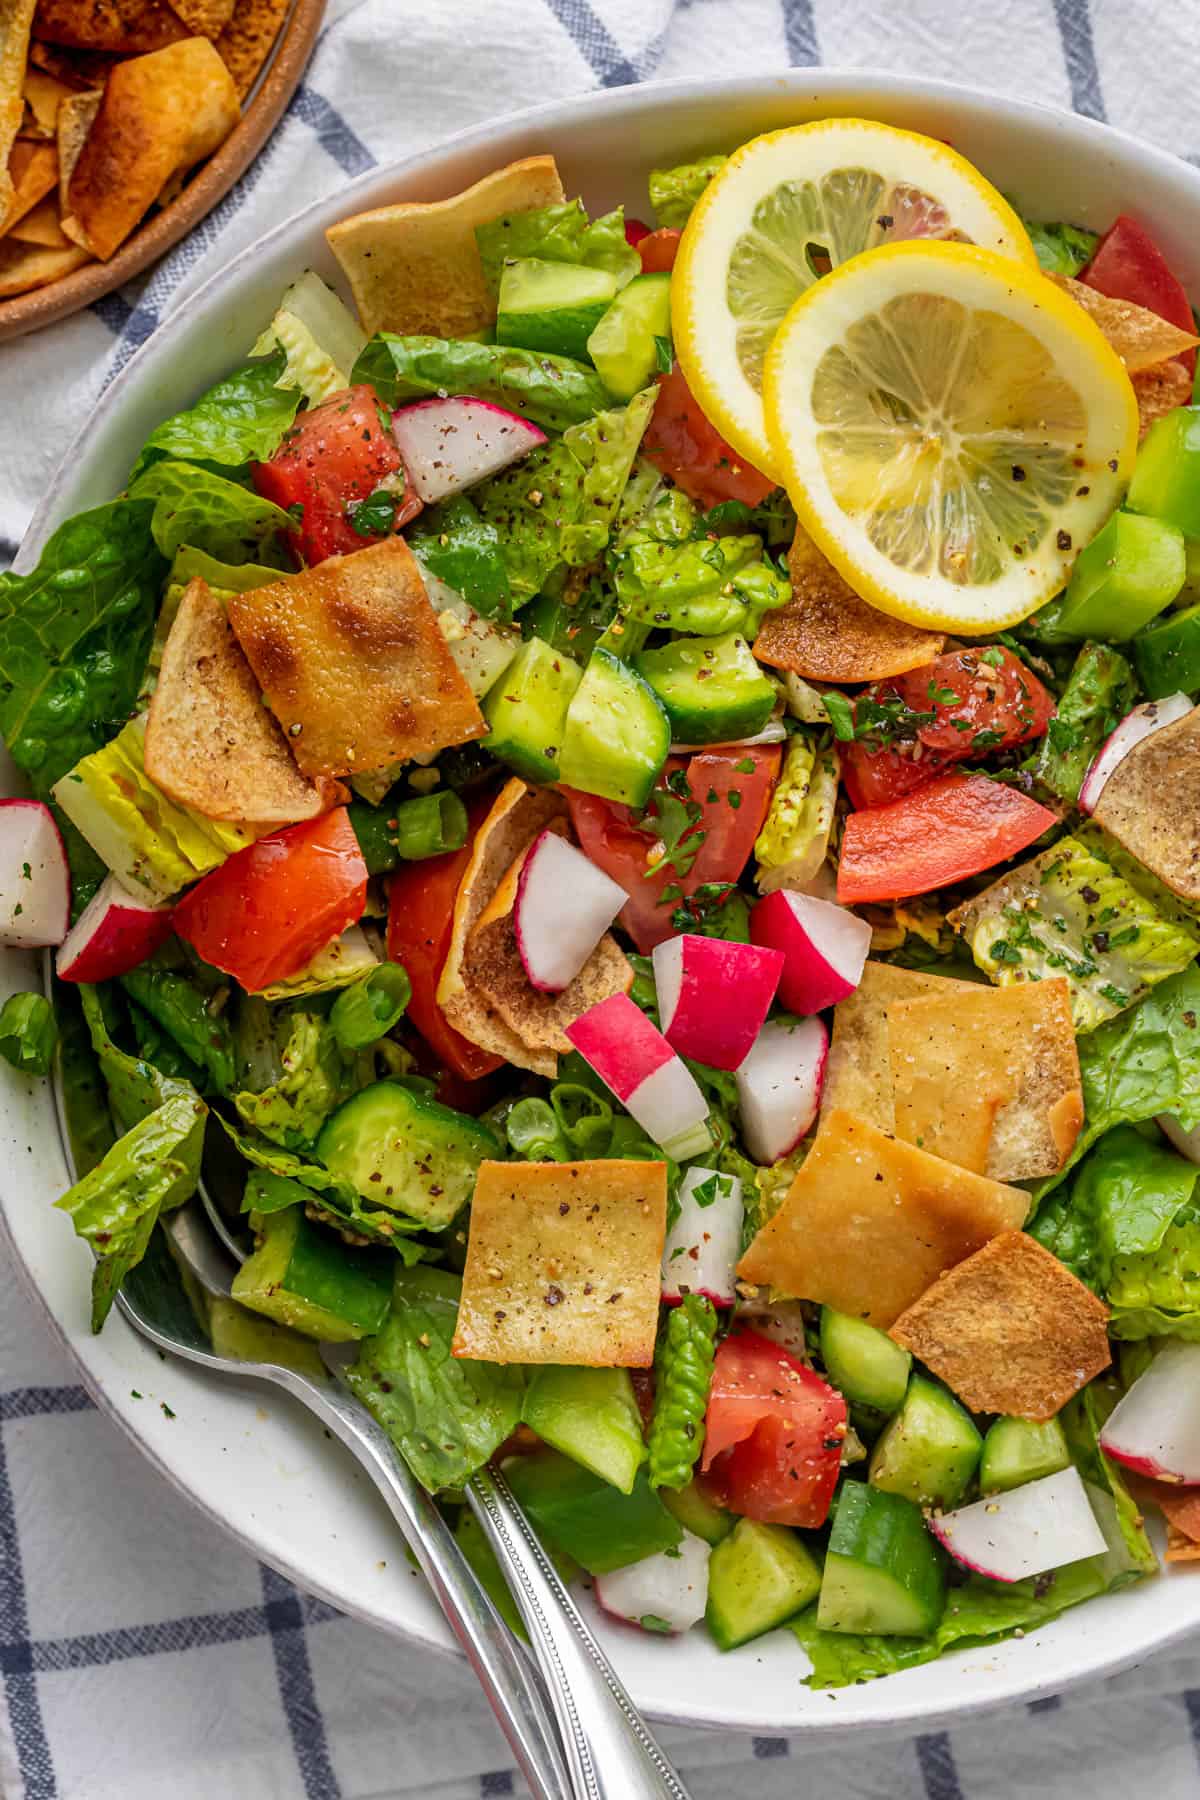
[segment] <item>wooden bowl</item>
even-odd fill
[[[294,0],[264,71],[232,133],[187,182],[176,199],[141,225],[108,261],[90,263],[52,283],[0,303],[0,343],[68,317],[128,282],[185,237],[241,177],[271,134],[296,89],[313,50],[327,0]]]

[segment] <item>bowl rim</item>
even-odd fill
[[[281,221],[182,299],[110,383],[69,445],[28,526],[13,568],[25,570],[68,509],[64,505],[82,447],[123,403],[142,368],[202,315],[226,286],[235,287],[256,260],[305,225],[352,210],[359,196],[453,156],[481,150],[494,139],[541,127],[568,133],[583,113],[588,119],[640,111],[657,100],[742,100],[748,105],[782,97],[811,105],[860,93],[865,101],[948,102],[974,108],[991,122],[1015,130],[1030,121],[1068,133],[1085,157],[1119,141],[1131,159],[1192,187],[1200,203],[1200,172],[1181,158],[1120,129],[1046,104],[999,95],[964,83],[909,78],[868,69],[796,69],[773,75],[690,78],[596,90],[563,100],[546,101],[466,128],[407,156],[375,167]],[[1072,1669],[1040,1674],[1034,1658],[998,1675],[995,1692],[973,1692],[946,1705],[934,1691],[898,1694],[870,1717],[838,1718],[836,1708],[792,1724],[781,1724],[777,1711],[756,1720],[656,1705],[649,1709],[654,1718],[694,1729],[725,1729],[832,1739],[848,1732],[905,1735],[986,1713],[1121,1671],[1184,1640],[1200,1626],[1200,1606],[1194,1619],[1162,1623],[1130,1640],[1110,1630],[1096,1649],[1081,1637],[1071,1650]],[[312,1571],[271,1550],[200,1496],[158,1453],[149,1435],[121,1409],[71,1340],[27,1264],[7,1214],[7,1198],[0,1192],[0,1236],[11,1246],[22,1287],[35,1298],[99,1409],[116,1422],[159,1473],[194,1506],[258,1558],[276,1568],[303,1589],[345,1610],[346,1600]],[[355,1604],[352,1614],[402,1640],[454,1655],[445,1638]],[[882,1697],[892,1686],[887,1679],[878,1688]]]

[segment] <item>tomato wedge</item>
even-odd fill
[[[982,775],[954,771],[889,805],[850,814],[845,821],[838,871],[837,899],[845,904],[895,900],[922,894],[981,872],[1019,853],[1056,822],[1056,815],[1022,793]]]
[[[656,838],[635,825],[636,814],[630,809],[566,787],[560,789],[569,806],[573,828],[586,855],[630,895],[618,919],[643,954],[675,933],[671,915],[681,900],[708,884],[735,883],[750,856],[767,811],[781,761],[780,748],[773,745],[708,751],[668,759],[657,786],[670,792],[673,779],[677,797],[700,807],[702,816],[683,834],[682,843],[704,835],[690,868],[682,873],[671,867],[646,873]],[[669,888],[674,898],[662,898]]]
[[[455,898],[470,857],[474,834],[490,808],[490,797],[474,803],[468,810],[471,832],[461,849],[405,865],[391,877],[387,937],[388,957],[405,967],[412,989],[406,1017],[449,1071],[467,1081],[477,1080],[503,1067],[503,1059],[480,1049],[452,1028],[436,1003],[436,990],[449,947]]]
[[[755,507],[778,485],[750,466],[726,441],[704,415],[677,364],[661,381],[656,402],[642,447],[646,457],[704,510],[732,498]],[[647,238],[639,248],[644,257]]]
[[[248,992],[260,991],[303,970],[316,954],[361,917],[366,898],[367,868],[345,806],[316,818],[271,834],[238,852],[192,888],[174,910],[174,930],[209,963],[234,977]]]
[[[842,1395],[785,1349],[753,1331],[744,1330],[726,1338],[717,1350],[706,1415],[703,1461],[706,1483],[720,1504],[750,1519],[811,1529],[824,1524],[838,1477],[847,1425],[847,1405]]]
[[[660,228],[653,231],[646,231],[644,235],[633,241],[641,257],[643,273],[653,273],[670,272],[674,266],[682,233],[678,229]]]
[[[1189,333],[1195,333],[1195,324],[1186,293],[1151,234],[1134,218],[1121,214],[1103,237],[1092,258],[1078,279],[1106,296],[1140,305]],[[1196,351],[1183,352],[1177,359],[1192,372],[1195,368]]]

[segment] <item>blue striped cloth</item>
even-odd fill
[[[472,1800],[522,1793],[502,1740],[463,1666],[408,1650],[305,1596],[225,1539],[180,1499],[92,1407],[72,1368],[7,1267],[0,1266],[0,1792],[12,1800],[389,1800]],[[968,16],[958,0],[906,0],[903,6],[848,0],[428,0],[400,9],[395,0],[333,0],[316,56],[277,133],[240,185],[152,275],[73,320],[0,352],[0,566],[11,559],[40,490],[95,397],[185,293],[304,199],[474,121],[548,97],[646,79],[830,63],[961,79],[1103,117],[1190,156],[1200,152],[1194,103],[1200,60],[1180,8],[1166,24],[1152,0],[979,0]],[[1200,1791],[1200,1651],[1159,1661],[1100,1687],[958,1729],[888,1743],[861,1736],[812,1752],[796,1739],[663,1732],[697,1800],[778,1800],[833,1787],[839,1800],[1118,1799],[1149,1787],[1155,1800],[1181,1800]]]

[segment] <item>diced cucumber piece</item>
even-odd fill
[[[559,778],[559,758],[566,726],[568,706],[583,677],[583,670],[569,657],[536,636],[525,642],[507,671],[487,696],[482,709],[491,729],[482,746],[528,781],[550,783]]]
[[[913,1374],[900,1409],[891,1420],[873,1449],[868,1476],[873,1487],[905,1497],[919,1506],[952,1507],[962,1497],[978,1465],[983,1441],[971,1417],[950,1392],[923,1375]]]
[[[587,358],[589,339],[610,306],[617,291],[616,277],[604,269],[523,257],[505,262],[501,275],[495,333],[496,343],[564,355],[578,360]]]
[[[207,1308],[209,1334],[214,1354],[248,1362],[271,1362],[289,1367],[318,1380],[327,1379],[328,1372],[316,1346],[311,1340],[222,1296],[209,1296]]]
[[[687,744],[714,744],[756,734],[765,724],[775,704],[776,691],[772,683],[764,676],[746,640],[734,632],[715,638],[681,638],[659,648],[641,652],[634,665],[658,697],[670,719],[673,740]]]
[[[818,1628],[847,1633],[910,1636],[926,1635],[936,1628],[945,1605],[944,1555],[926,1529],[920,1508],[900,1496],[862,1483],[846,1481],[842,1485],[831,1531],[817,1612]]]
[[[559,761],[560,779],[568,785],[597,796],[637,807],[645,806],[670,749],[671,733],[668,717],[656,695],[638,673],[609,650],[596,647],[568,708]]]
[[[618,400],[627,401],[648,384],[660,367],[658,340],[670,340],[670,274],[651,273],[635,277],[620,291],[591,334],[586,350],[607,388]]]
[[[1160,699],[1177,692],[1183,692],[1194,698],[1200,691],[1200,603],[1171,614],[1134,638],[1131,646],[1142,683],[1149,698]]]
[[[1177,526],[1190,539],[1200,538],[1200,406],[1176,407],[1155,421],[1139,447],[1125,505],[1133,511]]]
[[[867,1407],[876,1413],[891,1414],[899,1408],[905,1397],[913,1358],[881,1329],[824,1305],[820,1321],[820,1349],[829,1380],[852,1405]]]
[[[261,1242],[238,1271],[229,1290],[233,1299],[249,1309],[314,1339],[332,1342],[354,1341],[379,1331],[390,1309],[395,1260],[387,1251],[352,1249],[310,1222],[299,1205],[252,1218]]]
[[[646,1455],[640,1414],[628,1369],[545,1365],[535,1368],[530,1375],[523,1403],[522,1420],[542,1439],[627,1495],[632,1489],[635,1476]]]
[[[1184,583],[1186,567],[1183,532],[1163,518],[1145,516],[1139,511],[1117,511],[1077,557],[1066,592],[1047,621],[1045,635],[1049,641],[1090,638],[1119,643],[1129,639],[1175,599]]]
[[[681,1490],[665,1488],[658,1490],[663,1503],[684,1528],[711,1545],[718,1545],[736,1525],[734,1516],[717,1505],[694,1480]]]
[[[445,1228],[471,1197],[480,1162],[505,1154],[499,1140],[486,1125],[394,1082],[382,1081],[367,1087],[346,1101],[327,1121],[317,1141],[317,1155],[330,1171],[347,1179],[365,1199],[417,1220],[427,1229]]]
[[[996,1420],[985,1436],[979,1470],[980,1489],[985,1494],[1001,1492],[1070,1468],[1071,1458],[1064,1432],[1057,1419],[1040,1422],[1006,1416]]]
[[[728,1651],[778,1626],[810,1604],[821,1588],[821,1567],[798,1534],[788,1527],[741,1518],[714,1550],[709,1565],[709,1585],[706,1618],[709,1631],[720,1649]]]
[[[590,1574],[598,1575],[676,1546],[682,1541],[682,1529],[649,1486],[643,1471],[638,1472],[629,1496],[620,1494],[613,1486],[577,1463],[551,1450],[512,1458],[504,1464],[504,1472],[517,1499],[553,1547],[569,1555]]]

